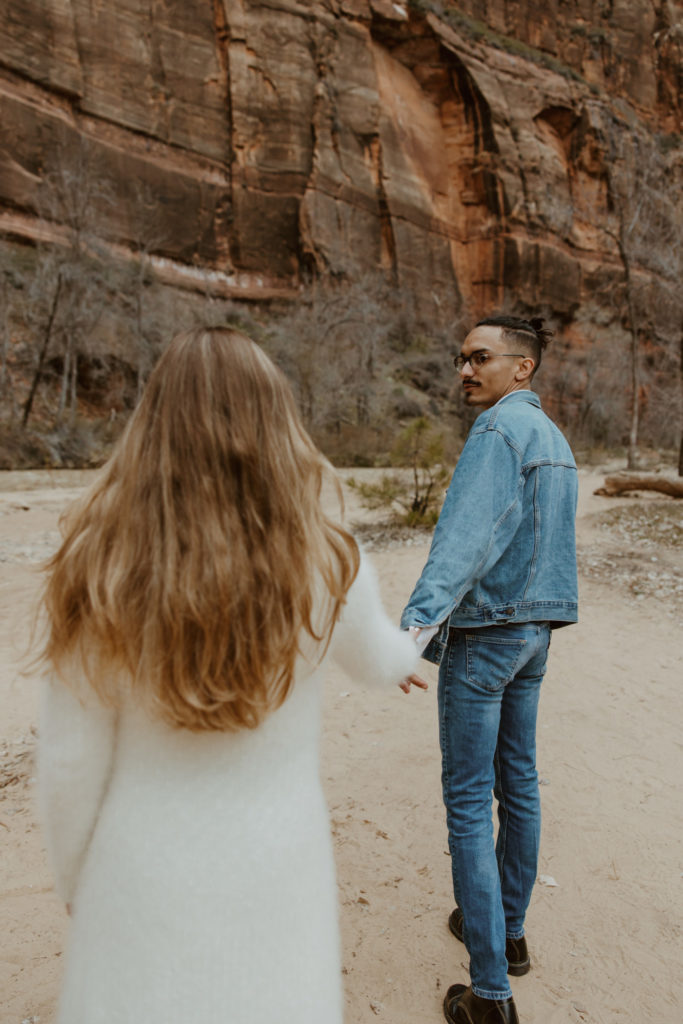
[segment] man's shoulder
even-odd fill
[[[542,424],[555,431],[561,433],[560,429],[542,408],[540,398],[536,393],[529,390],[523,390],[506,396],[489,409],[484,412],[475,423],[475,427],[479,427],[481,421],[481,429],[500,429],[508,425],[529,428]]]
[[[506,429],[527,428],[540,420],[549,420],[541,408],[540,401],[536,393],[528,391],[514,393],[505,397],[481,413],[472,427],[472,434],[490,431],[505,433]]]
[[[560,448],[565,459],[572,459],[570,447],[560,429],[543,410],[539,399],[535,392],[525,391],[515,393],[498,402],[479,416],[472,429],[472,435],[496,434],[502,436],[509,445],[526,455],[530,448],[553,449],[544,454],[557,456]]]

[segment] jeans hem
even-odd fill
[[[499,1001],[503,1001],[512,997],[512,991],[509,987],[507,991],[495,991],[482,989],[472,984],[471,987],[475,995],[485,999]]]

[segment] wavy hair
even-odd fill
[[[192,730],[232,730],[257,727],[268,712],[282,705],[291,688],[303,637],[308,634],[322,656],[360,562],[355,540],[323,512],[320,501],[323,480],[334,472],[305,432],[286,378],[252,340],[234,329],[215,328],[190,330],[174,337],[153,371],[140,402],[97,483],[62,521],[63,543],[48,564],[44,597],[48,633],[42,654],[68,686],[67,664],[76,654],[92,687],[106,704],[119,706],[126,689],[167,723]]]

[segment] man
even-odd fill
[[[440,665],[438,694],[443,794],[446,807],[456,907],[448,920],[452,933],[466,945],[470,958],[470,985],[451,985],[444,1001],[444,1013],[450,1024],[519,1024],[507,974],[524,975],[531,967],[524,936],[524,920],[536,874],[540,831],[540,806],[535,759],[536,715],[551,629],[577,620],[577,584],[574,525],[577,493],[577,468],[566,440],[541,409],[539,398],[529,387],[551,333],[538,318],[529,321],[501,316],[481,320],[466,338],[456,362],[468,406],[482,409],[470,432],[447,493],[424,570],[403,613],[401,625],[431,638],[423,656]],[[499,833],[494,848],[491,790],[498,802]]]

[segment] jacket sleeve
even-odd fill
[[[521,452],[498,430],[488,429],[470,436],[456,467],[434,534],[427,562],[402,615],[401,626],[434,626],[444,622],[468,592],[494,566],[509,544],[521,521],[523,480]]]
[[[39,734],[38,767],[38,797],[48,856],[54,873],[56,890],[63,900],[70,903],[74,898],[81,866],[96,824],[112,768],[116,733],[116,713],[99,702],[93,692],[81,699],[55,677],[45,679]]]
[[[348,676],[366,685],[395,685],[416,670],[419,660],[417,648],[411,636],[390,620],[383,606],[375,573],[366,556],[362,556],[358,574],[347,595],[347,600],[332,637],[331,655]]]

